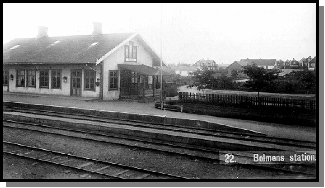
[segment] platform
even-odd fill
[[[225,118],[215,117],[206,115],[188,114],[186,113],[167,111],[154,108],[154,102],[144,103],[125,101],[103,101],[95,100],[92,98],[84,98],[64,96],[44,95],[20,93],[13,93],[3,92],[3,101],[26,102],[26,103],[50,105],[56,105],[70,107],[74,107],[99,110],[114,111],[130,113],[165,116],[167,117],[184,119],[199,120],[215,123],[228,125],[258,132],[274,137],[286,138],[299,140],[316,142],[316,128],[291,125],[287,125],[254,121]]]

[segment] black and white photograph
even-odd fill
[[[135,182],[158,181],[166,182],[225,181],[290,181],[315,182],[319,180],[318,168],[318,154],[319,64],[317,36],[318,22],[318,3],[103,3],[3,3],[3,180],[7,182],[24,181],[105,181],[122,182],[131,180]]]

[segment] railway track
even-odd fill
[[[187,179],[185,178],[161,173],[133,167],[123,165],[100,161],[88,158],[77,156],[72,155],[67,153],[52,151],[42,148],[38,148],[11,142],[3,141],[3,152],[9,154],[31,159],[38,160],[36,161],[46,162],[62,166],[80,170],[93,174],[97,174],[107,176],[111,179],[111,178],[118,179]]]
[[[133,139],[121,138],[117,136],[111,138],[106,135],[103,135],[86,132],[75,130],[70,130],[66,129],[67,133],[62,133],[62,129],[57,129],[42,125],[32,124],[27,124],[23,122],[18,123],[22,126],[16,126],[18,122],[10,121],[6,121],[3,126],[7,127],[19,129],[36,131],[49,134],[56,134],[63,135],[69,137],[73,137],[85,139],[94,141],[99,142],[113,144],[117,144],[124,147],[128,147],[132,150],[143,151],[158,151],[165,154],[173,155],[177,155],[186,157],[190,159],[198,159],[208,161],[215,164],[219,164],[225,160],[224,158],[219,158],[224,156],[229,152],[219,152],[197,148],[180,147],[179,145],[176,146],[171,144],[155,143],[150,142],[137,139]],[[284,174],[290,174],[292,173],[301,174],[305,177],[310,177],[315,175],[315,165],[297,164],[276,164],[272,165],[268,164],[251,164],[251,154],[247,152],[231,151],[231,152],[235,157],[237,161],[236,165],[243,166],[247,168],[258,168],[269,171],[280,171]],[[9,122],[16,125],[15,126],[11,126],[7,124]],[[58,133],[54,130],[59,130],[61,133]]]
[[[153,151],[157,151],[171,155],[179,155],[195,159],[205,160],[215,164],[225,160],[224,156],[229,152],[212,150],[209,148],[185,145],[151,140],[150,141],[139,138],[131,138],[127,136],[110,134],[97,132],[79,130],[66,128],[66,129],[55,127],[48,125],[41,124],[20,122],[13,120],[4,120],[6,127],[44,132],[53,134],[63,130],[69,132],[69,134],[62,134],[70,137],[72,133],[76,137],[108,143],[118,144],[140,150]],[[135,126],[155,128],[161,130],[169,130],[192,133],[196,131],[195,133],[205,135],[210,135],[227,138],[229,137],[241,140],[248,140],[257,141],[265,143],[269,143],[306,148],[312,150],[316,148],[315,143],[309,142],[304,142],[293,140],[268,137],[263,137],[258,135],[221,132],[207,129],[200,129],[197,131],[191,128],[178,126],[172,126],[166,127],[159,125],[121,120],[106,119],[102,117],[92,116],[86,116],[83,114],[70,113],[72,114],[63,113],[52,111],[36,109],[28,109],[4,107],[4,111],[12,111],[33,114],[40,114],[50,116],[69,118],[99,122],[122,124],[127,124]],[[269,165],[271,164],[252,164],[250,163],[252,156],[248,151],[229,151],[237,158],[237,163],[232,165],[248,168],[259,168],[268,171],[280,171],[285,177],[288,173],[290,178],[295,176],[295,175],[301,178],[315,178],[316,170],[316,166],[313,164],[301,164],[285,163]],[[162,173],[163,176],[168,176],[171,178],[189,178],[166,173]],[[226,166],[230,164],[222,164]],[[278,143],[277,140],[281,140]]]

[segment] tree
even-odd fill
[[[265,70],[264,68],[256,66],[256,64],[251,64],[253,65],[244,66],[242,72],[246,74],[249,78],[249,80],[243,85],[254,90],[258,92],[258,99],[259,97],[259,92],[264,88],[268,86],[268,84],[272,84],[272,81],[276,79],[278,76],[279,71],[274,69],[270,70]]]
[[[305,89],[307,93],[312,92],[310,93],[315,93],[316,89],[316,75],[315,71],[304,70],[304,71],[299,72],[299,78],[300,76],[299,81],[304,89]]]
[[[233,80],[237,80],[236,79],[238,76],[238,71],[236,70],[232,70],[231,73],[231,78],[232,76]]]
[[[215,80],[214,76],[213,76],[215,72],[213,70],[209,70],[206,66],[203,66],[202,69],[198,69],[192,73],[191,73],[193,81],[194,81],[194,85],[198,87],[198,89],[203,89],[210,88],[208,89],[212,88],[213,84],[215,81]]]
[[[228,77],[224,74],[220,75],[222,76],[217,77],[217,82],[219,83],[218,86],[222,89],[232,89],[234,84],[233,83],[233,79],[229,77]]]

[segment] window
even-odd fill
[[[139,78],[139,83],[143,83],[143,79],[144,79],[142,75],[140,75]]]
[[[23,70],[17,70],[16,82],[16,86],[19,87],[25,87],[25,71]]]
[[[34,70],[27,70],[27,87],[36,87],[36,71]]]
[[[39,86],[41,88],[49,88],[49,70],[40,70],[39,73],[40,71]]]
[[[135,61],[136,63],[137,59],[137,47],[136,45],[135,47],[133,42],[130,42],[129,45],[125,45],[125,61]]]
[[[109,71],[109,89],[112,90],[117,90],[118,88],[118,71],[116,70],[112,71]]]
[[[52,70],[51,72],[52,84],[51,82],[52,88],[56,89],[60,89],[61,87],[61,70]]]
[[[85,70],[84,73],[84,78],[85,90],[95,90],[95,86],[96,72],[92,70]]]
[[[9,71],[7,70],[3,70],[3,85],[6,86],[8,85],[9,81]]]
[[[133,48],[132,58],[137,59],[137,46],[132,46]]]
[[[152,76],[148,76],[148,83],[149,89],[152,89],[153,79],[153,77]]]
[[[138,74],[135,72],[131,72],[132,76],[131,79],[131,83],[135,83],[133,84],[138,83]]]

